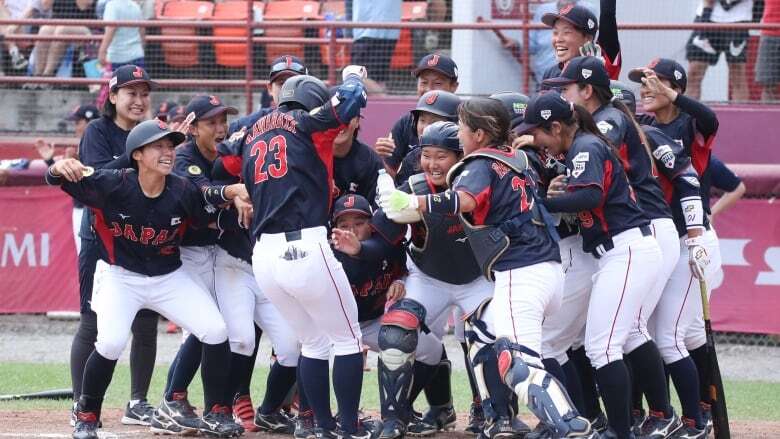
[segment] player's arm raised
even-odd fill
[[[108,195],[118,184],[124,171],[116,170],[96,170],[90,166],[86,166],[78,160],[70,158],[58,161],[48,169],[45,178],[47,184],[61,186],[62,190],[84,204],[93,207],[102,208]]]

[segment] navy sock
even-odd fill
[[[631,410],[643,410],[643,399],[642,384],[638,376],[634,371],[633,366],[633,361],[629,354],[624,357],[628,367],[631,381]],[[664,380],[663,391],[668,395],[668,390],[665,366],[662,370]]]
[[[439,365],[435,366],[428,365],[419,361],[415,361],[413,364],[413,382],[410,393],[410,407],[419,395],[425,386],[426,387]]]
[[[166,378],[166,381],[164,389],[164,397],[169,400],[167,396],[169,393],[171,388],[174,372],[177,365],[179,361],[179,357],[180,355],[178,351],[177,352],[169,367]]]
[[[94,350],[87,360],[84,370],[84,374],[82,388],[82,393],[79,400],[80,410],[89,411],[100,412],[102,402],[113,375],[117,360],[110,360],[104,357]]]
[[[586,354],[584,346],[569,352],[570,362],[572,360],[579,376],[582,390],[584,410],[583,414],[589,419],[594,419],[602,412],[599,401],[599,396],[594,377],[594,370]]]
[[[231,355],[228,340],[221,343],[212,345],[208,344],[202,344],[202,361],[201,374],[203,383],[204,395],[204,414],[207,414],[216,405],[229,406],[233,401],[225,401],[225,390],[228,385]]]
[[[566,388],[567,382],[566,376],[561,366],[557,360],[553,358],[549,358],[547,359],[543,359],[542,362],[544,369],[554,377]]]
[[[575,407],[580,414],[584,414],[585,410],[582,391],[582,387],[577,369],[572,361],[566,361],[561,367],[566,377],[566,389]]]
[[[308,401],[308,399],[303,387],[302,383],[301,374],[301,359],[304,357],[299,357],[298,366],[296,369],[296,382],[294,385],[294,390],[297,391],[298,397],[298,402],[299,412],[304,412],[311,411],[311,407]]]
[[[333,385],[339,411],[341,427],[344,432],[349,433],[353,433],[357,430],[358,422],[358,412],[362,387],[363,373],[363,356],[361,351],[357,353],[348,355],[335,356],[333,371]]]
[[[299,368],[301,381],[299,383],[305,392],[309,403],[313,410],[318,427],[330,430],[335,430],[336,425],[331,412],[329,392],[328,365],[328,360],[320,360],[301,356]]]
[[[232,406],[235,395],[237,395],[242,382],[246,380],[246,372],[248,368],[251,372],[253,357],[235,353],[231,353],[230,366],[230,371],[228,379],[228,384],[225,389],[224,400]]]
[[[285,367],[276,362],[271,366],[266,383],[266,389],[264,399],[259,409],[261,414],[269,414],[279,409],[296,381],[296,367]]]
[[[688,352],[693,360],[696,366],[699,378],[699,384],[700,400],[710,404],[712,403],[709,391],[709,382],[708,375],[709,365],[708,348],[706,344]]]
[[[640,384],[641,391],[647,398],[649,410],[663,412],[665,417],[671,416],[671,411],[669,405],[669,399],[666,388],[666,378],[665,378],[663,361],[657,347],[653,341],[649,341],[641,345],[626,356],[634,376],[634,383],[638,381]],[[635,399],[632,392],[632,401]],[[632,391],[636,392],[632,387]]]
[[[195,336],[191,334],[180,347],[175,360],[171,365],[170,382],[165,395],[166,400],[170,401],[173,400],[173,393],[186,392],[193,379],[200,365],[203,354],[203,345]]]
[[[427,383],[424,388],[426,399],[430,407],[444,407],[452,405],[451,384],[451,364],[447,361],[446,349],[442,345],[442,351],[441,362],[436,368],[430,379]]]
[[[629,406],[630,382],[628,371],[626,366],[623,360],[617,360],[606,365],[596,370],[596,378],[605,407],[609,425],[619,438],[628,438],[630,434],[631,422]]]
[[[683,417],[695,420],[697,428],[703,428],[703,422],[699,402],[699,389],[698,374],[693,360],[688,356],[682,359],[667,365],[669,371],[681,404]]]

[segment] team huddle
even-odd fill
[[[719,271],[718,238],[708,222],[710,149],[719,124],[713,111],[685,95],[687,73],[675,60],[657,59],[628,73],[639,86],[643,115],[636,112],[636,94],[616,80],[621,68],[614,1],[605,0],[599,18],[583,6],[568,6],[543,20],[551,29],[558,64],[539,79],[544,90],[530,98],[514,91],[463,100],[457,96],[458,70],[454,60],[440,53],[423,56],[414,72],[419,100],[372,148],[356,140],[370,72],[358,65],[345,67],[341,84],[329,88],[292,55],[272,63],[269,89],[275,104],[227,124],[236,111],[212,95],[195,95],[176,120],[177,129],[158,119],[143,121],[155,84],[141,67],[125,66],[114,72],[104,116],[88,125],[80,146],[80,159],[64,159],[51,166],[45,178],[88,207],[81,234],[94,237],[81,251],[82,313],[92,314],[94,349],[86,350],[74,381],[74,439],[98,438],[102,402],[117,362],[132,332],[137,334],[143,312],[156,311],[184,329],[183,343],[170,367],[162,402],[154,408],[139,396],[128,404],[127,421],[150,426],[152,433],[236,437],[254,430],[293,435],[298,439],[398,439],[407,436],[428,436],[457,427],[451,387],[451,364],[442,342],[452,313],[473,396],[466,431],[484,438],[705,438],[711,429],[705,336],[699,287]],[[377,352],[381,416],[374,420],[359,413],[365,348]],[[255,408],[248,393],[261,333],[267,334],[275,352],[262,403]],[[200,367],[205,401],[200,416],[187,398],[187,390]],[[539,419],[533,430],[517,417],[522,403]],[[675,413],[670,400],[667,372],[678,395],[682,413]],[[335,417],[330,406],[330,368],[338,409]],[[412,405],[423,393],[429,408],[420,414]]]

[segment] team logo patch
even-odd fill
[[[94,113],[90,110],[86,111],[85,114],[86,118],[92,118],[94,115]]]
[[[134,78],[139,78],[139,79],[143,77],[144,72],[140,67],[136,67],[132,74]]]
[[[172,217],[171,220],[171,226],[177,225],[181,224],[181,217]]]
[[[590,78],[592,74],[592,70],[588,69],[582,69],[581,72],[582,76],[586,79]]]
[[[437,66],[440,58],[439,55],[434,55],[427,61],[427,65],[430,67]]]
[[[660,62],[660,58],[655,58],[648,64],[647,68],[652,69]]]
[[[164,122],[160,120],[157,121],[158,128],[162,129],[163,130],[167,130],[168,128],[167,124]]]
[[[676,80],[680,80],[681,79],[683,75],[682,74],[679,70],[674,70],[674,76]]]
[[[187,169],[188,173],[192,175],[198,175],[202,174],[202,171],[200,167],[196,165],[190,165]]]
[[[209,101],[210,104],[215,106],[219,106],[221,103],[218,97],[211,95]]]
[[[579,177],[585,170],[586,164],[589,160],[589,152],[580,152],[573,158],[572,162],[574,167],[572,171],[571,175],[575,178]]]
[[[519,115],[524,115],[526,110],[527,105],[524,103],[516,102],[514,103],[513,104],[513,110],[514,114]]]
[[[605,121],[600,121],[596,124],[602,134],[606,134],[614,128],[609,122]]]
[[[548,120],[551,116],[551,110],[547,109],[548,110],[542,110],[540,111],[540,115],[544,120]]]
[[[618,88],[611,88],[614,98],[615,97],[618,99],[624,99],[624,97],[622,89]]]
[[[433,105],[438,98],[438,93],[436,92],[432,93],[426,98],[426,104],[431,105]]]
[[[559,15],[565,15],[567,14],[573,9],[574,5],[575,4],[570,4],[565,6],[559,10]]]
[[[588,24],[588,29],[594,29],[595,27],[595,23],[592,19],[588,19],[587,26]]]
[[[652,154],[655,158],[663,163],[665,167],[669,169],[673,169],[675,160],[675,156],[670,146],[668,145],[662,145],[655,149]]]
[[[353,207],[355,202],[355,197],[353,196],[348,196],[344,203],[344,208],[346,208],[348,209]]]

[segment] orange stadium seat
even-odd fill
[[[230,67],[242,67],[246,66],[246,44],[238,43],[215,43],[214,47],[216,63],[221,66]],[[214,20],[246,20],[247,16],[247,5],[245,0],[232,0],[216,4],[213,15],[210,18]],[[213,30],[213,36],[246,37],[246,28],[216,27]],[[254,2],[253,6],[253,10],[257,13],[263,14],[265,7],[265,3],[259,2]]]
[[[393,69],[402,69],[411,67],[415,65],[414,54],[412,40],[412,33],[410,29],[402,29],[392,57],[390,67]],[[417,21],[426,19],[428,3],[424,1],[404,1],[402,4],[402,12],[401,21]]]
[[[157,18],[164,20],[201,20],[209,18],[213,15],[214,7],[214,3],[206,1],[178,0],[174,0],[165,3],[162,9],[161,16]],[[170,66],[177,67],[190,67],[198,65],[199,55],[198,43],[178,43],[163,43],[162,46],[165,62]],[[183,35],[192,36],[196,35],[196,28],[161,28],[161,35]]]
[[[319,16],[320,5],[318,1],[302,0],[288,0],[284,1],[275,1],[267,3],[264,15],[264,20],[269,21],[294,20],[317,19]],[[283,55],[293,55],[303,59],[304,55],[304,45],[300,44],[267,44],[265,48],[267,64],[269,64],[276,58]],[[300,27],[292,27],[288,28],[267,28],[265,31],[265,36],[270,37],[304,37],[304,29]]]
[[[329,13],[333,15],[335,20],[340,21],[350,21],[345,16],[346,6],[344,0],[330,0],[322,3],[322,6],[320,14],[324,20],[325,15]],[[337,66],[344,66],[350,64],[350,53],[349,46],[345,44],[336,45],[335,58]],[[330,46],[323,43],[320,47],[320,53],[322,61],[324,65],[329,65]],[[319,30],[319,37],[324,38],[329,37],[327,30],[323,28]]]

